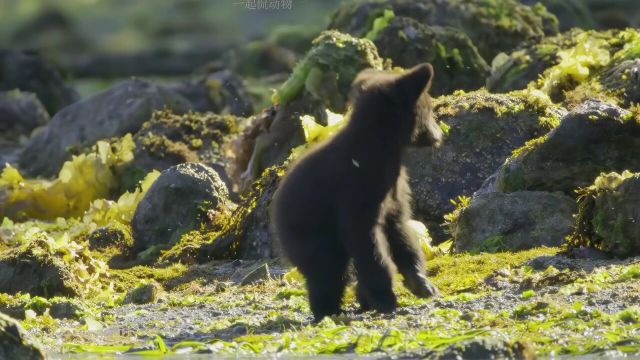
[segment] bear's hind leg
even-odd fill
[[[298,267],[305,278],[308,294],[310,307],[316,322],[320,321],[326,316],[337,314],[341,312],[341,306],[342,298],[346,284],[346,272],[348,261],[348,256],[344,250],[334,251],[336,252],[317,253],[313,260]]]
[[[386,214],[384,229],[390,249],[393,260],[398,270],[402,275],[404,279],[404,285],[408,289],[416,296],[425,298],[438,295],[439,293],[436,287],[428,280],[426,276],[424,255],[417,238],[408,224],[408,217],[399,212],[392,212]]]

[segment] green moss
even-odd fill
[[[640,58],[640,32],[636,29],[627,29],[618,34],[618,38],[624,43],[623,47],[613,55],[613,59],[619,61],[623,61],[623,60]]]
[[[550,248],[538,248],[530,250],[516,253],[508,252],[492,254],[485,253],[479,254],[466,254],[444,255],[436,258],[428,262],[428,274],[430,278],[441,291],[445,295],[450,295],[462,291],[478,290],[482,285],[485,278],[493,272],[500,269],[518,266],[528,260],[539,256],[552,255],[558,252],[558,249]]]

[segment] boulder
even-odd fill
[[[99,140],[136,132],[144,122],[150,119],[153,111],[165,108],[171,109],[177,112],[186,112],[190,105],[183,97],[171,91],[144,80],[133,79],[122,82],[100,93],[72,105],[59,112],[50,120],[48,125],[37,132],[29,139],[19,159],[19,163],[25,174],[32,176],[50,176],[58,172],[63,162],[69,158],[71,154],[93,144]]]
[[[231,204],[227,187],[214,170],[202,164],[190,163],[183,163],[163,171],[146,193],[136,209],[132,222],[132,233],[134,240],[134,249],[138,252],[154,247],[167,247],[176,243],[183,234],[195,229],[199,229],[208,218],[208,212],[228,208]]]
[[[598,101],[587,101],[561,119],[560,124],[553,131],[517,150],[500,169],[495,180],[496,188],[501,192],[530,191],[560,191],[570,196],[575,196],[574,190],[590,185],[601,172],[622,171],[626,170],[640,171],[640,152],[640,123],[631,113],[611,104]]]
[[[253,105],[243,81],[229,70],[222,70],[193,79],[181,81],[167,85],[167,88],[181,95],[191,103],[191,110],[198,112],[213,112],[219,114],[230,114],[238,116],[250,116],[253,112]]]
[[[329,28],[363,37],[373,28],[374,20],[383,15],[384,10],[390,9],[398,16],[413,18],[420,23],[432,26],[443,26],[454,27],[467,34],[484,59],[488,61],[501,51],[509,51],[529,40],[538,40],[547,35],[553,35],[558,32],[557,19],[542,6],[529,7],[514,0],[500,0],[471,2],[458,0],[452,1],[424,0],[394,0],[388,1],[369,0],[356,2],[345,2],[332,16]]]
[[[17,321],[4,314],[0,313],[0,359],[29,360],[36,360],[45,359],[44,353],[34,344],[30,341],[25,330],[21,327]]]
[[[0,292],[11,294],[21,293],[44,297],[63,296],[73,297],[81,294],[82,289],[75,279],[71,267],[59,257],[52,254],[49,250],[49,244],[39,240],[35,240],[30,243],[3,253],[0,257]]]
[[[633,60],[626,60],[610,68],[601,75],[600,81],[605,89],[613,93],[612,95],[620,99],[620,105],[626,109],[636,104],[640,103],[640,59]]]
[[[56,298],[52,299],[49,310],[49,314],[56,319],[77,319],[81,318],[82,314],[88,310],[78,303],[79,302],[67,300],[63,298]]]
[[[228,258],[255,259],[265,259],[274,258],[279,255],[279,247],[271,229],[270,206],[272,198],[284,174],[284,167],[271,167],[265,171],[258,181],[254,183],[246,196],[240,203],[238,207],[229,217],[229,225],[212,242],[203,245],[198,252],[198,261],[203,262],[213,259]]]
[[[598,177],[591,186],[581,189],[578,202],[579,212],[576,218],[576,228],[570,239],[570,244],[575,247],[586,246],[597,249],[616,256],[624,258],[640,255],[640,195],[640,173],[632,173],[627,171],[621,174],[615,173],[604,174]]]
[[[556,247],[564,244],[565,238],[573,229],[573,215],[576,211],[575,200],[561,193],[534,192],[523,191],[506,194],[502,193],[489,193],[480,195],[473,198],[468,206],[460,210],[455,220],[451,225],[451,232],[456,252],[475,251],[495,252],[508,250],[513,251],[523,250],[543,246]]]
[[[579,29],[573,29],[556,36],[544,38],[543,41],[526,43],[520,48],[508,54],[501,53],[492,60],[491,74],[487,79],[486,86],[490,92],[505,92],[528,87],[540,89],[550,96],[554,102],[562,102],[570,108],[592,98],[609,99],[613,102],[621,102],[626,107],[637,92],[637,65],[634,61],[638,56],[637,48],[640,41],[640,31],[634,29],[599,31],[586,31]]]
[[[0,138],[5,138],[10,141],[17,141],[20,136],[29,136],[32,130],[37,127],[45,125],[49,119],[48,113],[36,96],[30,93],[15,91],[0,92]]]
[[[506,95],[494,95],[481,91],[465,94],[442,97],[434,101],[434,116],[445,130],[445,138],[442,146],[437,149],[421,147],[413,147],[409,149],[405,162],[409,172],[416,217],[426,224],[436,243],[447,239],[440,226],[443,220],[443,216],[454,209],[451,200],[461,196],[470,196],[482,185],[484,180],[496,171],[513,150],[523,145],[526,141],[544,134],[553,126],[553,122],[563,114],[563,110],[555,107],[549,103],[539,102],[531,94],[517,93]]]
[[[204,164],[215,169],[227,185],[231,185],[225,173],[226,159],[222,146],[226,138],[236,132],[238,124],[244,120],[231,115],[220,115],[212,113],[195,113],[177,114],[169,110],[155,111],[150,120],[144,123],[141,128],[133,137],[136,144],[133,161],[126,165],[123,178],[123,190],[129,190],[135,187],[139,181],[152,170],[162,171],[179,164],[186,162],[195,162]]]
[[[93,251],[103,251],[107,249],[116,249],[121,251],[125,251],[131,247],[133,243],[129,228],[116,222],[109,225],[97,228],[89,233],[86,238],[88,242],[89,249]]]
[[[459,29],[451,27],[430,26],[408,17],[400,17],[396,16],[390,20],[389,24],[379,32],[374,41],[381,57],[393,59],[393,65],[409,68],[427,61],[433,65],[436,77],[430,92],[431,96],[438,96],[444,94],[449,94],[456,90],[475,90],[483,86],[490,71],[489,67],[467,35]]]
[[[79,95],[75,90],[65,83],[63,79],[55,69],[46,63],[36,54],[32,52],[22,51],[13,51],[0,49],[0,91],[7,91],[17,89],[27,92],[31,92],[37,95],[37,96],[50,114],[55,114],[61,109],[79,100]]]
[[[142,285],[135,288],[131,290],[126,294],[123,304],[146,304],[153,303],[157,302],[159,293],[163,292],[160,284],[153,282],[151,283]]]

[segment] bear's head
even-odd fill
[[[427,62],[416,66],[402,73],[369,69],[361,71],[353,82],[350,96],[353,109],[364,108],[376,114],[380,120],[392,122],[392,126],[398,127],[401,133],[409,134],[412,143],[419,146],[440,146],[444,134],[433,118],[433,108],[429,91],[434,74],[432,66]]]

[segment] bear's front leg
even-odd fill
[[[322,248],[314,255],[312,260],[299,264],[298,268],[305,278],[310,307],[314,317],[314,321],[318,322],[326,316],[338,314],[341,312],[341,306],[342,298],[346,284],[346,271],[348,263],[348,256],[344,250],[339,250],[329,246]]]

